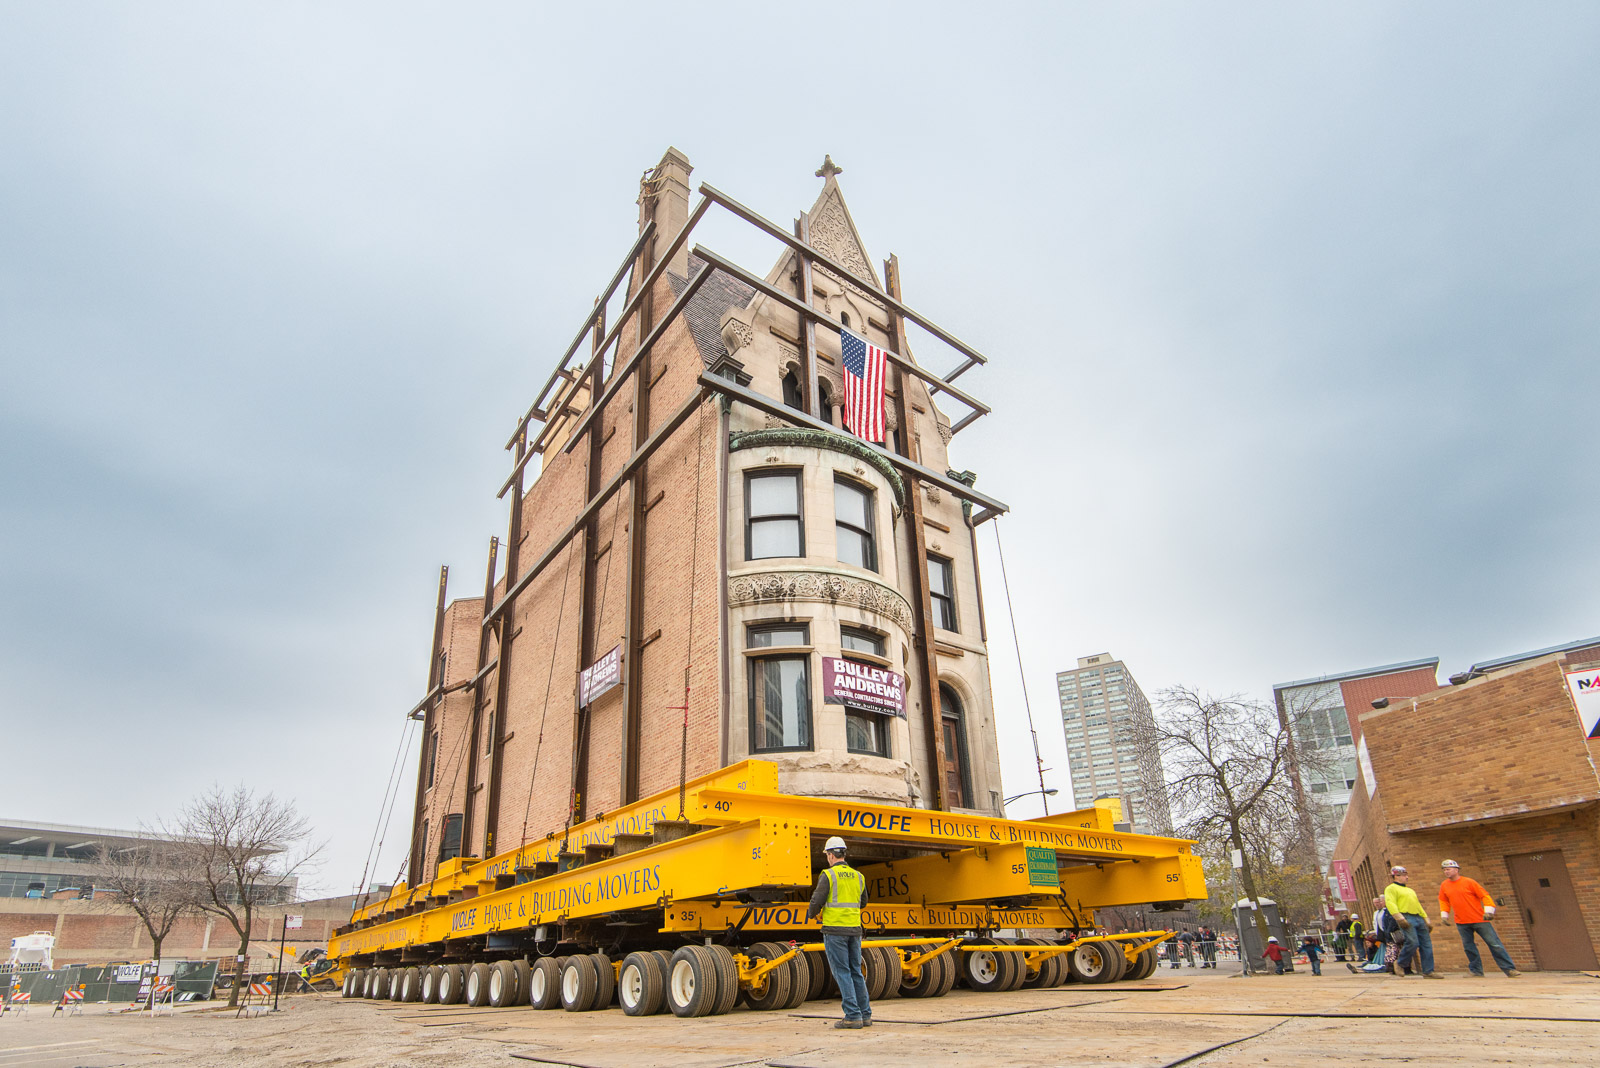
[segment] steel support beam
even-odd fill
[[[1008,505],[949,477],[876,445],[855,439],[858,444],[878,453],[909,477],[931,484],[961,500],[968,501],[983,508],[982,518],[986,519],[1009,512]],[[725,379],[703,372],[698,383],[707,390],[719,393],[796,425],[836,434],[842,433],[838,428],[808,416],[777,401]],[[981,521],[975,516],[974,523]]]

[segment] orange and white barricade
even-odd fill
[[[236,1018],[241,1014],[248,1016],[270,1011],[269,1001],[272,990],[272,983],[270,979],[260,982],[250,982],[236,1012]]]
[[[23,991],[18,987],[13,987],[6,1002],[6,1010],[20,1015],[26,1013],[31,1003],[31,993]]]
[[[175,1002],[174,983],[171,978],[158,978],[153,983],[149,1005],[152,1015],[158,1014],[164,1005],[169,1013],[175,1011]]]
[[[58,1013],[64,1013],[69,1016],[77,1016],[82,1014],[85,987],[81,984],[76,987],[70,988],[64,991],[61,998],[53,1008],[52,1017]]]

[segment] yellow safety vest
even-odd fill
[[[821,913],[821,924],[826,927],[861,927],[861,904],[864,888],[864,878],[859,872],[845,864],[837,864],[825,870],[829,885],[829,897]]]

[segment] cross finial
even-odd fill
[[[823,164],[815,173],[816,176],[826,179],[843,172],[843,168],[837,166],[832,160],[830,155],[825,154],[825,158]]]

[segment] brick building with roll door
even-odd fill
[[[1442,860],[1454,859],[1501,904],[1493,924],[1520,968],[1595,969],[1600,938],[1600,782],[1595,763],[1597,742],[1586,738],[1566,684],[1565,672],[1600,665],[1600,641],[1591,640],[1525,657],[1509,658],[1453,676],[1453,684],[1413,698],[1393,699],[1358,716],[1367,752],[1333,856],[1350,863],[1358,898],[1346,904],[1366,919],[1396,864],[1408,867],[1413,885],[1435,922]],[[1435,957],[1440,971],[1466,970],[1466,959],[1454,928],[1434,924]]]

